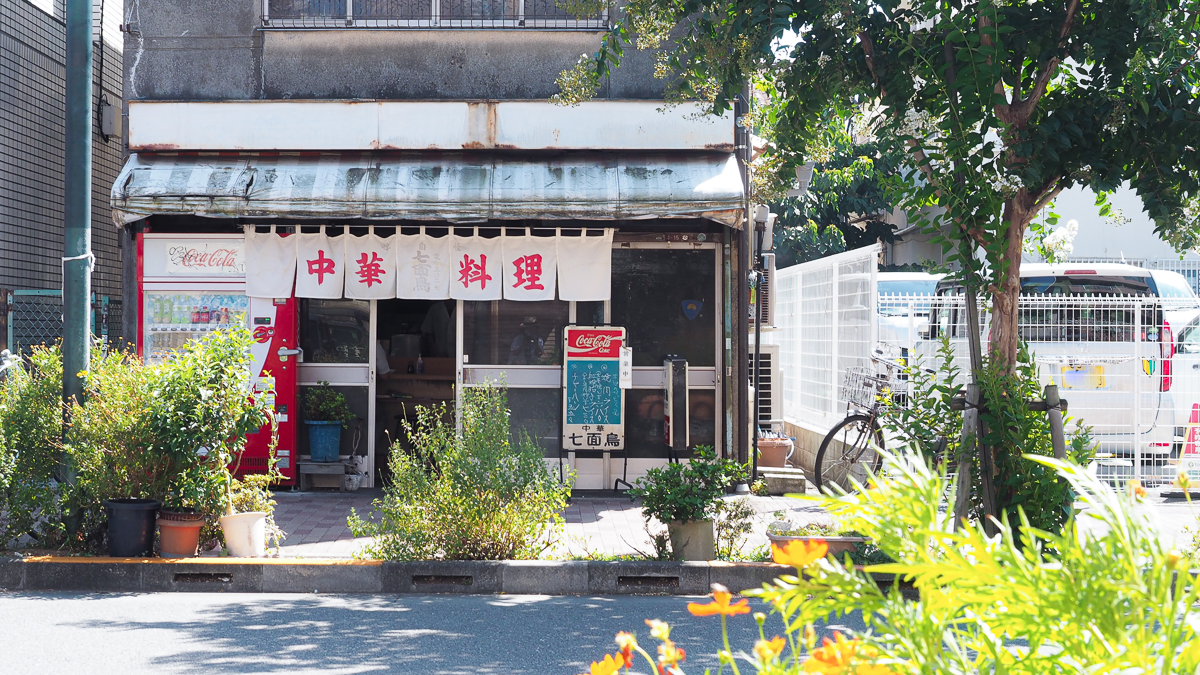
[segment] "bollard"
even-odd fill
[[[1065,446],[1065,439],[1058,387],[1054,385],[1046,385],[1044,389],[1044,399],[1046,406],[1054,455],[1056,459],[1065,460],[1067,456]]]

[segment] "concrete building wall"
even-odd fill
[[[1060,224],[1072,219],[1080,223],[1073,245],[1072,258],[1110,258],[1145,261],[1150,264],[1160,260],[1177,260],[1182,256],[1156,234],[1153,222],[1145,211],[1140,197],[1126,185],[1109,196],[1109,202],[1128,222],[1119,223],[1115,220],[1101,216],[1093,192],[1084,188],[1075,188],[1062,192],[1054,203],[1054,210],[1060,217]],[[1200,255],[1190,252],[1184,257],[1188,260],[1200,260]]]
[[[126,0],[126,21],[132,30],[126,37],[126,81],[129,100],[195,100],[359,98],[366,99],[546,99],[558,92],[556,78],[583,54],[595,53],[603,33],[596,30],[493,29],[489,28],[389,29],[345,28],[323,29],[280,29],[263,27],[259,0],[212,0],[199,12],[193,0]],[[662,99],[664,82],[653,77],[653,55],[631,50],[618,70],[604,82],[598,98],[625,99]]]
[[[0,242],[0,287],[8,289],[60,289],[63,236],[63,169],[65,106],[65,25],[63,19],[63,0],[0,0]],[[92,284],[97,295],[121,296],[121,252],[117,228],[111,218],[108,194],[123,161],[120,134],[106,140],[101,135],[97,115],[93,146],[93,248],[97,261]],[[119,2],[95,0],[94,110],[103,94],[120,109],[122,82]]]

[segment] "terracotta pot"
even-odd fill
[[[844,554],[853,551],[857,544],[863,543],[868,540],[862,537],[852,536],[796,536],[778,535],[768,532],[767,535],[772,544],[782,546],[791,541],[822,541],[826,543],[828,548],[828,554],[834,555],[840,559]]]
[[[758,467],[782,468],[786,467],[786,459],[792,448],[792,440],[785,438],[760,438],[758,442],[759,454]]]
[[[162,511],[157,520],[160,538],[160,555],[165,558],[186,557],[195,557],[198,553],[200,531],[206,520],[200,515],[193,512],[180,512]]]
[[[690,561],[712,561],[715,557],[715,545],[714,528],[711,520],[681,522],[675,521],[667,523],[668,533],[671,543],[673,558],[677,560]]]

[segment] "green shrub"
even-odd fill
[[[712,519],[718,503],[726,488],[746,475],[746,468],[732,460],[719,458],[710,446],[698,446],[688,464],[673,463],[661,468],[649,469],[644,477],[638,479],[628,494],[632,497],[640,499],[644,516],[648,519],[652,517],[664,523],[697,521]]]
[[[1047,413],[1028,411],[1026,400],[1041,400],[1043,392],[1032,357],[1026,345],[1022,344],[1015,373],[1007,375],[986,361],[979,378],[984,404],[980,417],[985,429],[982,441],[993,449],[995,459],[997,506],[1015,521],[1016,510],[1021,507],[1032,526],[1056,531],[1063,526],[1071,512],[1073,497],[1069,484],[1050,469],[1028,457],[1053,457],[1053,450]],[[929,460],[933,459],[941,438],[946,440],[944,456],[955,462],[961,443],[962,413],[951,409],[950,400],[964,392],[958,384],[961,372],[948,339],[943,338],[936,360],[942,367],[933,374],[925,372],[921,359],[916,358],[907,370],[909,384],[907,405],[889,407],[882,418],[890,438],[918,452]],[[1093,450],[1088,427],[1076,424],[1067,435],[1067,454],[1072,461],[1084,466],[1091,460]],[[976,454],[973,469],[973,507],[975,516],[982,510],[978,487],[978,458]],[[1071,418],[1064,418],[1064,424],[1069,425]]]
[[[463,390],[461,409],[462,433],[456,433],[453,413],[447,405],[418,408],[415,424],[405,426],[412,450],[406,452],[398,443],[392,447],[389,462],[393,478],[384,488],[385,497],[373,503],[373,514],[366,520],[353,513],[348,524],[355,536],[376,538],[363,552],[365,556],[390,560],[448,559],[469,560],[521,559],[537,557],[563,525],[560,514],[570,494],[569,485],[560,484],[543,459],[542,450],[523,433],[513,442],[510,431],[505,392],[500,387],[490,385]]]
[[[796,570],[745,594],[763,600],[762,610],[775,616],[758,615],[758,643],[731,646],[728,631],[712,649],[732,672],[914,675],[918,673],[1039,675],[1053,673],[1153,673],[1165,675],[1195,675],[1200,669],[1200,590],[1188,559],[1164,544],[1138,491],[1116,493],[1073,463],[1035,456],[1024,458],[1055,471],[1085,504],[1086,525],[1069,518],[1060,534],[1034,528],[1017,508],[1014,527],[1003,527],[997,537],[988,537],[977,521],[959,525],[946,509],[947,478],[914,453],[887,459],[892,470],[877,479],[874,489],[844,495],[815,498],[843,527],[859,531],[895,562],[861,570],[825,554],[824,546],[795,543],[781,553]],[[689,603],[691,613],[726,622],[750,622],[752,608],[733,601],[719,588],[710,604]],[[816,645],[814,625],[840,623],[847,614],[861,615],[865,631],[839,630],[849,635]],[[881,590],[870,574],[893,574],[911,585],[911,592],[902,593],[898,585]],[[632,646],[655,667],[654,658],[625,635],[617,635],[619,652],[607,659],[610,665]],[[669,646],[670,627],[652,623],[652,635]]]
[[[39,546],[100,550],[104,536],[104,500],[129,497],[157,499],[170,508],[193,508],[213,521],[228,510],[231,465],[245,448],[245,434],[259,429],[268,421],[265,405],[248,399],[251,338],[247,330],[218,331],[200,340],[189,342],[163,364],[147,365],[128,352],[93,350],[82,401],[72,402],[66,445],[62,441],[62,361],[59,347],[37,347],[22,366],[11,368],[0,390],[0,518],[6,543],[27,532],[37,537]],[[217,531],[211,526],[205,531],[211,536]]]
[[[62,520],[59,513],[57,479],[62,474],[60,440],[63,422],[61,353],[57,346],[38,346],[25,360],[14,356],[0,387],[0,549],[27,533],[44,546],[56,546],[63,534]]]
[[[331,388],[327,381],[321,381],[317,387],[311,387],[306,389],[303,394],[303,405],[304,419],[310,421],[341,421],[345,428],[355,417],[343,394]]]

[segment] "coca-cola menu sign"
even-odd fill
[[[622,348],[627,340],[624,327],[605,326],[601,327],[567,326],[564,331],[565,345],[563,408],[563,447],[568,450],[619,450],[624,448],[624,391],[621,387],[620,369]]]
[[[153,237],[148,235],[144,241],[144,274],[148,277],[245,277],[245,244],[243,236],[226,236],[177,238]]]

